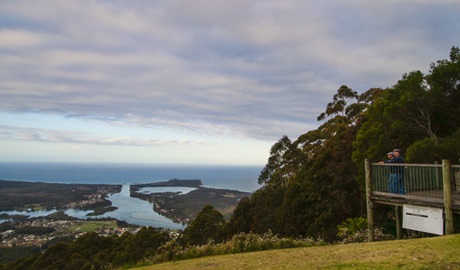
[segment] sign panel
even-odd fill
[[[440,235],[443,235],[443,222],[443,209],[429,207],[409,205],[404,204],[403,207],[403,222],[402,227],[406,229],[414,230],[424,232]]]

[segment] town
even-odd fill
[[[3,228],[7,230],[0,230],[1,240],[0,247],[33,246],[40,247],[58,240],[73,239],[77,238],[92,230],[102,236],[121,235],[126,232],[135,234],[142,226],[128,225],[116,220],[87,220],[73,219],[65,220],[46,217],[39,218],[25,219],[20,221],[12,222],[8,222],[0,224],[0,228]]]

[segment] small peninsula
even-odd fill
[[[201,180],[186,180],[173,179],[163,182],[158,182],[145,184],[131,185],[130,196],[151,202],[155,211],[177,222],[186,224],[193,220],[205,205],[211,205],[217,210],[223,214],[226,219],[229,219],[240,199],[251,196],[251,193],[234,190],[213,188],[209,187],[204,187]],[[187,187],[195,189],[185,194],[178,192],[154,192],[146,193],[140,192],[142,188],[151,187],[169,187]]]
[[[107,200],[107,196],[114,193],[120,193],[122,185],[94,184],[70,184],[54,183],[32,182],[22,181],[0,180],[0,211],[4,211],[19,210],[17,211],[32,210],[68,209],[72,208],[86,210],[92,209],[96,210],[100,213],[113,209],[109,200]]]

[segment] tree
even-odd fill
[[[426,82],[433,96],[431,105],[435,113],[433,121],[441,132],[440,136],[448,136],[457,130],[460,126],[460,119],[458,116],[460,113],[460,49],[457,47],[452,47],[450,53],[450,60],[441,60],[431,64],[429,73],[426,77]]]
[[[278,142],[273,145],[270,152],[270,156],[266,165],[260,174],[258,182],[260,184],[272,186],[274,188],[280,187],[285,190],[288,186],[290,181],[294,176],[296,170],[301,166],[302,162],[302,158],[301,153],[297,147],[292,144],[290,139],[286,136],[283,136]]]
[[[346,86],[341,86],[333,98],[333,102],[329,103],[325,112],[320,115],[317,120],[328,120],[316,130],[306,133],[293,143],[302,149],[303,154],[309,158],[298,172],[295,181],[296,185],[288,191],[283,205],[286,223],[291,227],[285,233],[306,234],[331,240],[336,234],[336,225],[342,223],[346,218],[359,214],[360,206],[360,192],[357,184],[354,179],[357,169],[351,158],[353,150],[353,143],[355,139],[357,130],[361,122],[361,114],[367,107],[366,101],[378,91],[366,92],[366,96],[361,98],[356,92]],[[357,198],[350,201],[350,197]]]
[[[325,238],[336,235],[336,226],[346,218],[358,214],[360,207],[359,200],[349,200],[350,197],[360,197],[359,189],[354,179],[356,172],[356,166],[351,159],[353,143],[357,130],[360,125],[362,112],[366,109],[369,100],[378,95],[379,91],[375,89],[370,90],[362,96],[347,86],[341,86],[333,97],[333,101],[327,105],[326,111],[318,117],[318,121],[326,121],[318,129],[310,131],[300,136],[296,141],[292,142],[288,137],[284,136],[271,148],[270,157],[267,164],[259,177],[259,183],[265,185],[251,196],[251,230],[258,233],[262,233],[268,230],[287,236],[312,235]]]
[[[150,227],[143,227],[139,232],[133,235],[130,234],[124,235],[119,239],[120,244],[115,250],[116,255],[114,259],[118,265],[137,262],[143,258],[154,255],[160,246],[170,240],[168,233],[164,231]]]
[[[207,244],[210,240],[217,242],[222,241],[222,231],[225,221],[223,215],[212,206],[207,204],[198,214],[195,220],[192,221],[183,232],[183,240],[186,244],[195,245],[200,245]]]
[[[249,198],[245,197],[239,201],[229,221],[228,226],[228,232],[231,236],[240,232],[249,233],[251,230],[251,214],[250,216],[251,203]]]

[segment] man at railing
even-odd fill
[[[390,174],[389,173],[388,186],[388,192],[392,193],[401,194],[405,194],[404,179],[404,166],[389,166]],[[387,153],[388,159],[388,160],[378,163],[404,163],[404,159],[403,158],[400,154],[401,150],[399,149],[395,149],[391,152]]]

